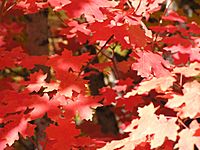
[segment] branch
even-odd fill
[[[106,57],[111,59],[111,58],[102,52],[108,43],[114,38],[114,34],[110,36],[110,37],[106,42],[97,53],[96,56],[96,57],[95,57],[89,61],[86,65],[87,66],[84,66],[82,67],[80,72],[79,73],[77,79],[85,69],[93,62],[100,53],[103,53],[101,54],[106,55]]]

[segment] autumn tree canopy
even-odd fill
[[[148,150],[152,149],[161,150],[193,150],[200,149],[200,25],[200,0],[88,0],[0,0],[0,150],[16,150],[20,149],[31,150],[97,150]]]

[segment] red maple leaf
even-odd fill
[[[107,7],[115,7],[118,3],[113,1],[103,0],[81,0],[83,1],[75,0],[71,0],[71,2],[70,4],[65,6],[63,9],[67,11],[67,15],[71,17],[78,18],[82,15],[84,14],[84,15],[87,19],[87,21],[92,22],[95,20],[101,21],[105,19],[106,19],[105,15],[104,15],[100,9],[100,8]]]
[[[177,13],[173,11],[169,11],[167,14],[167,16],[162,16],[163,21],[164,20],[175,21],[182,23],[186,22],[187,20],[187,18],[183,16],[179,16],[179,14],[177,14]]]
[[[66,5],[72,2],[69,0],[48,0],[48,2],[54,9],[55,10],[59,10]]]
[[[169,87],[173,85],[173,82],[177,81],[171,76],[167,76],[169,77],[163,77],[157,78],[153,77],[152,79],[148,80],[144,80],[140,83],[139,84],[137,87],[130,92],[129,92],[124,96],[127,97],[132,96],[137,94],[141,95],[147,93],[152,90],[154,89],[158,92],[165,92]]]
[[[12,117],[12,119],[8,122],[7,122],[3,128],[0,128],[0,149],[4,149],[8,143],[9,147],[10,146],[14,143],[14,141],[19,139],[19,137],[18,133],[21,133],[22,137],[23,135],[25,139],[26,136],[30,136],[34,135],[34,130],[35,126],[28,123],[29,120],[30,122],[30,118],[26,117],[22,114],[20,114]],[[1,121],[0,123],[2,123]]]
[[[183,41],[179,42],[175,42],[180,44],[177,44],[176,44],[172,46],[165,47],[164,49],[173,53],[173,57],[177,60],[181,61],[180,62],[184,60],[182,57],[177,56],[177,54],[184,54],[188,57],[186,57],[186,61],[190,60],[192,62],[196,61],[200,61],[200,48],[198,46],[194,47],[191,47],[190,44],[191,44],[188,40],[184,39],[183,40]],[[170,39],[170,41],[174,41],[172,42],[179,40],[177,39]],[[182,46],[181,44],[182,42],[183,44]]]
[[[85,43],[88,38],[89,37],[91,32],[87,27],[88,27],[88,23],[81,23],[81,24],[76,21],[72,20],[74,21],[70,21],[68,22],[67,20],[66,24],[68,24],[68,27],[67,28],[63,28],[60,32],[60,34],[66,35],[67,37],[70,41],[70,42],[74,42],[72,38],[76,37],[78,41],[77,43],[73,43],[73,47],[74,46],[78,43]]]
[[[137,54],[139,58],[137,59],[137,63],[133,63],[132,65],[132,69],[138,71],[138,75],[141,75],[141,77],[145,77],[148,78],[153,76],[158,77],[170,76],[170,72],[166,69],[168,68],[168,69],[170,68],[170,64],[162,58],[159,54],[153,53],[149,51],[141,51],[137,53],[135,54]]]
[[[17,48],[13,48],[11,51],[7,51],[3,49],[0,49],[0,69],[5,69],[3,68],[8,67],[12,68],[17,66],[21,66],[30,69],[34,68],[36,64],[44,64],[47,60],[47,56],[30,56],[24,52],[24,50],[20,47],[15,47]]]
[[[183,118],[187,118],[188,117],[193,118],[199,116],[200,104],[199,106],[200,100],[200,86],[199,82],[195,81],[191,82],[189,82],[184,84],[183,87],[184,87],[183,91],[184,95],[181,95],[173,94],[173,98],[169,99],[169,100],[165,106],[174,109],[176,111],[178,111],[178,115]],[[178,108],[180,109],[177,109]]]
[[[161,33],[167,32],[170,33],[175,33],[178,29],[176,26],[172,25],[168,25],[164,26],[154,26],[150,27],[150,29],[156,32]]]
[[[182,130],[179,134],[180,139],[179,140],[177,144],[176,144],[174,148],[179,148],[179,150],[192,150],[194,149],[194,145],[196,145],[199,150],[200,148],[200,136],[194,136],[195,132],[199,127],[199,125],[197,121],[195,119],[190,125],[190,127]]]
[[[181,35],[177,34],[176,35],[169,37],[168,36],[164,37],[162,41],[165,43],[174,47],[178,46],[177,45],[182,47],[183,48],[182,51],[184,51],[191,46],[191,43],[189,39],[183,38],[182,39]],[[174,50],[178,51],[175,49],[174,49]],[[167,50],[166,47],[165,49]],[[180,47],[179,50],[181,49]]]
[[[143,100],[142,96],[137,95],[135,96],[131,96],[127,98],[121,98],[117,100],[117,107],[122,106],[124,106],[127,111],[133,112],[137,112],[137,108],[141,105],[144,104],[144,100]]]
[[[117,96],[116,92],[112,89],[108,87],[104,87],[100,90],[101,96],[100,95],[101,99],[102,97],[103,103],[106,107],[106,105],[112,105],[110,104],[115,103],[116,100],[115,99]]]
[[[105,42],[113,35],[116,42],[118,42],[125,48],[129,48],[130,46],[143,47],[145,46],[149,38],[145,35],[145,30],[140,27],[140,25],[132,25],[130,26],[127,24],[126,23],[121,25],[113,24],[111,20],[111,23],[110,20],[107,20],[103,22],[96,22],[90,25],[89,28],[90,29],[92,33],[92,37],[90,39],[91,42],[101,41]],[[102,29],[104,32],[104,34],[102,34]],[[138,35],[139,36],[134,36],[134,35]]]
[[[182,67],[178,67],[174,68],[173,73],[178,73],[184,75],[185,77],[189,77],[196,76],[200,74],[200,63],[196,62],[195,62],[193,63],[192,63],[188,66]]]
[[[136,16],[137,15],[146,17],[147,21],[150,15],[151,14],[156,11],[160,9],[160,4],[161,4],[165,1],[163,0],[137,0],[139,1],[130,0],[131,4],[135,11]]]
[[[175,124],[177,118],[174,118],[168,119],[163,115],[156,116],[155,112],[158,108],[154,108],[153,103],[149,105],[142,108],[138,108],[138,111],[140,119],[136,119],[132,121],[132,122],[125,130],[125,132],[130,132],[129,137],[121,140],[115,141],[114,139],[112,142],[108,143],[103,147],[99,150],[112,150],[118,148],[122,148],[122,146],[124,150],[133,150],[135,147],[143,142],[147,142],[147,139],[150,143],[151,147],[151,149],[161,146],[164,142],[166,137],[172,141],[176,141],[177,131],[179,128],[179,126]],[[167,132],[170,127],[171,132]],[[147,134],[148,136],[152,135],[154,136],[148,138]]]
[[[71,113],[68,113],[68,115],[71,114],[71,117],[74,116],[78,115],[82,121],[82,119],[84,119],[88,120],[91,119],[94,112],[94,109],[99,106],[101,106],[102,105],[97,102],[99,102],[99,98],[94,97],[90,96],[85,96],[81,93],[82,94],[77,94],[77,95],[71,98],[66,97],[64,96],[59,93],[53,97],[51,101],[52,101],[58,105],[56,106],[62,106],[63,109]]]
[[[58,89],[59,84],[55,82],[48,83],[44,80],[47,78],[47,74],[43,75],[45,74],[42,74],[42,71],[38,71],[40,72],[36,72],[30,75],[30,81],[24,81],[20,83],[26,85],[27,85],[27,89],[31,92],[35,91],[38,92],[42,87],[45,88],[43,92],[47,92],[55,90],[59,90]]]
[[[76,135],[77,137],[80,133],[80,130],[78,129],[76,129],[76,125],[68,119],[63,119],[59,118],[61,119],[57,120],[58,125],[51,125],[46,129],[47,137],[47,143],[46,148],[48,149],[57,150],[59,148],[60,150],[64,150],[73,148],[74,145],[75,147],[74,143],[76,143]]]
[[[71,98],[73,94],[73,90],[74,91],[78,93],[84,92],[86,91],[86,87],[87,81],[82,79],[83,78],[78,77],[77,75],[73,73],[63,72],[62,74],[60,73],[58,74],[59,78],[58,79],[60,80],[59,89],[58,87],[59,91],[59,93],[62,95],[66,95],[64,96],[69,97]]]
[[[86,62],[92,57],[87,53],[85,53],[79,56],[73,56],[72,52],[68,50],[65,49],[62,53],[61,55],[54,55],[49,57],[51,58],[47,61],[46,65],[49,66],[53,67],[56,73],[56,76],[59,78],[57,79],[62,78],[63,74],[64,74],[70,71],[70,70],[74,72],[79,72],[82,66],[86,64]]]

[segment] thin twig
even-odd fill
[[[57,17],[60,21],[64,27],[68,27],[68,26],[63,19],[58,13],[59,12],[54,11],[52,6],[50,5],[48,6],[51,8],[53,12]]]
[[[183,80],[183,76],[181,72],[180,77],[180,85],[182,88]]]
[[[179,117],[177,117],[179,122],[180,123],[186,128],[188,128]]]
[[[164,16],[165,16],[167,12],[173,1],[174,0],[170,0],[170,3],[165,9],[162,16]],[[152,44],[152,48],[153,48],[157,40],[159,33],[155,33],[155,34]],[[162,23],[162,17],[159,19],[159,25],[158,26],[160,27]]]
[[[0,8],[0,14],[2,17],[3,13],[3,9],[5,8],[7,0],[3,0]]]
[[[18,2],[15,2],[5,10],[2,15],[3,15],[14,7],[17,3]]]
[[[120,76],[119,75],[119,71],[117,67],[116,60],[115,62],[115,57],[113,57],[112,60],[113,65],[113,69],[115,74],[116,79],[118,80]]]
[[[106,42],[101,48],[99,52],[98,51],[97,55],[101,53],[102,51],[110,41],[114,38],[114,34],[110,36],[110,37]]]
[[[136,13],[138,10],[141,4],[141,1],[143,0],[140,0],[138,5],[134,12],[136,15]]]
[[[108,43],[114,38],[114,34],[110,36],[110,37],[106,42],[97,53],[96,56],[95,58],[94,56],[94,58],[89,61],[86,65],[87,66],[83,66],[81,69],[81,70],[78,75],[77,80],[78,78],[85,69],[96,59],[96,57],[99,57],[97,56],[101,53],[104,54],[102,52]]]

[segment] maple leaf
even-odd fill
[[[96,41],[100,41],[104,43],[114,34],[115,39],[116,39],[121,43],[123,44],[124,42],[126,45],[126,40],[125,42],[124,37],[126,34],[126,29],[127,25],[126,24],[122,26],[116,26],[110,25],[110,19],[109,21],[108,19],[103,22],[95,22],[91,24],[88,28],[91,30],[92,36],[90,39],[91,44],[92,43],[96,43]],[[102,34],[102,31],[104,31],[104,34]],[[118,38],[119,36],[119,40]],[[103,45],[102,43],[101,45]]]
[[[99,63],[91,65],[91,67],[95,68],[96,69],[101,72],[106,72],[105,69],[112,66],[112,62],[102,62],[104,63]]]
[[[134,10],[131,8],[127,9],[129,10],[125,10],[123,9],[124,5],[124,2],[122,1],[120,1],[119,5],[114,8],[115,9],[109,8],[110,9],[105,9],[101,8],[102,12],[106,14],[108,18],[112,18],[111,22],[113,23],[111,24],[119,25],[123,25],[121,24],[128,23],[130,25],[138,25],[142,18],[141,16],[134,16],[133,14]]]
[[[164,49],[173,53],[173,57],[176,59],[180,59],[181,61],[181,58],[176,55],[180,53],[183,54],[188,54],[188,60],[189,60],[191,61],[189,62],[200,61],[200,48],[196,47],[198,46],[194,47],[191,47],[190,45],[191,43],[187,40],[183,39],[182,38],[180,42],[175,42],[180,44],[176,44],[172,46],[165,47]],[[170,39],[169,37],[170,41],[169,40],[165,38],[165,40],[169,41],[168,42],[172,41],[174,44],[174,41],[180,41],[177,39]],[[163,41],[165,42],[167,41]]]
[[[167,15],[168,16],[162,16],[162,19],[165,20],[172,21],[176,21],[182,23],[186,22],[187,21],[186,17],[182,16],[178,16],[180,15],[178,14],[177,13],[173,11],[169,11]]]
[[[135,13],[135,14],[141,16],[139,15],[146,17],[147,21],[150,15],[151,14],[156,11],[160,9],[160,6],[158,6],[164,2],[164,0],[140,0],[134,1],[136,0],[130,0],[132,6],[136,12]]]
[[[129,87],[133,85],[133,80],[132,79],[128,77],[129,78],[124,79],[126,80],[121,80],[117,81],[117,85],[116,85],[112,88],[118,92],[123,92],[121,91],[125,92],[128,88]]]
[[[17,1],[15,8],[15,9],[19,9],[21,10],[26,14],[34,13],[38,12],[41,8],[46,8],[48,6],[46,2],[37,1],[31,0],[22,0],[18,2]]]
[[[176,26],[172,25],[168,25],[164,26],[154,26],[150,27],[150,29],[156,32],[161,33],[167,32],[170,33],[175,33],[178,29]]]
[[[177,34],[176,35],[169,37],[167,37],[167,36],[163,38],[162,42],[163,42],[170,45],[169,47],[171,47],[168,49],[167,49],[168,47],[164,48],[166,50],[170,51],[175,50],[172,52],[178,51],[178,50],[181,51],[182,51],[182,53],[187,50],[189,51],[190,45],[191,47],[191,42],[188,40],[190,39],[182,38],[181,35]],[[175,46],[176,47],[179,49],[176,50]],[[171,48],[171,50],[169,49]]]
[[[0,107],[1,105],[0,117],[5,118],[3,117],[7,115],[7,114],[19,111],[22,111],[26,109],[24,106],[26,101],[23,100],[27,99],[26,100],[30,98],[31,97],[27,94],[23,93],[17,93],[16,91],[8,90],[2,90],[4,91],[0,91],[1,95],[0,93]],[[18,98],[18,100],[15,99]]]
[[[58,93],[53,97],[51,101],[57,102],[57,106],[62,106],[63,108],[64,109],[68,111],[66,112],[70,112],[71,116],[79,115],[80,119],[84,119],[88,120],[92,119],[92,116],[96,107],[100,106],[102,105],[97,102],[99,102],[99,98],[94,97],[90,96],[86,96],[81,93],[82,94],[76,94],[78,95],[71,98],[66,97],[60,93]]]
[[[68,12],[67,14],[71,17],[79,18],[80,16],[84,14],[85,18],[86,16],[87,21],[92,22],[95,20],[101,21],[105,19],[105,16],[100,9],[101,8],[106,7],[115,7],[118,3],[113,1],[103,0],[81,0],[83,1],[75,0],[71,0],[71,2],[70,4],[65,6],[66,7],[62,8]]]
[[[68,4],[72,2],[69,0],[48,0],[48,3],[55,9],[53,10],[58,10],[63,9],[61,8]]]
[[[58,89],[59,84],[57,83],[48,83],[44,80],[47,78],[47,74],[43,75],[45,74],[42,74],[42,71],[38,71],[40,72],[36,72],[30,75],[30,81],[21,82],[21,84],[23,84],[27,85],[27,89],[31,92],[35,91],[37,92],[43,87],[45,88],[43,92],[47,92],[55,90],[59,90]]]
[[[192,22],[191,24],[187,24],[187,25],[189,28],[189,32],[191,33],[200,34],[200,27],[196,24],[198,23]]]
[[[68,39],[72,40],[72,38],[76,37],[79,43],[85,43],[89,36],[90,36],[91,32],[87,27],[88,27],[88,23],[81,23],[81,24],[76,21],[69,21],[71,22],[67,22],[65,23],[69,26],[67,28],[63,28],[60,32],[60,34],[65,35],[66,35]]]
[[[200,148],[200,136],[194,136],[195,132],[199,127],[199,125],[197,121],[195,120],[191,122],[190,127],[182,130],[179,134],[180,139],[179,139],[177,144],[176,144],[174,148],[179,148],[179,150],[192,150],[194,149],[194,145],[196,145],[199,150]]]
[[[108,87],[104,87],[100,90],[101,98],[103,99],[103,103],[106,107],[106,105],[111,105],[109,104],[115,103],[116,100],[115,99],[117,96],[116,92],[112,89]]]
[[[59,148],[60,150],[64,150],[68,149],[73,148],[74,144],[76,141],[76,135],[77,137],[80,133],[80,130],[78,129],[76,129],[76,124],[67,119],[63,119],[59,118],[61,119],[57,120],[58,126],[52,125],[51,125],[46,129],[47,137],[47,143],[46,148],[48,149],[57,150]]]
[[[149,51],[141,51],[135,54],[138,55],[139,58],[136,60],[139,62],[132,64],[132,69],[138,71],[138,75],[141,75],[141,77],[145,77],[148,78],[153,76],[158,77],[170,76],[170,72],[165,68],[170,68],[170,64],[166,61],[158,54],[153,53]]]
[[[26,54],[25,53],[23,58],[22,56],[20,63],[21,64],[17,64],[25,68],[30,69],[34,68],[36,66],[34,65],[40,64],[44,65],[45,64],[47,60],[47,56],[30,56]],[[20,54],[22,55],[24,54],[22,54]]]
[[[56,72],[56,75],[61,78],[62,78],[62,75],[68,72],[69,72],[70,69],[75,72],[79,72],[81,68],[81,67],[92,57],[88,55],[90,54],[85,53],[79,56],[73,56],[71,51],[65,49],[62,53],[62,55],[54,55],[49,57],[51,58],[47,61],[46,65],[53,67],[53,68]]]
[[[29,136],[35,135],[34,134],[34,128],[35,126],[28,123],[29,120],[30,122],[30,118],[23,116],[23,114],[19,114],[21,115],[16,115],[8,122],[7,122],[3,128],[0,128],[0,149],[4,149],[8,143],[9,147],[10,146],[14,143],[14,141],[19,139],[18,133],[21,133],[24,137]]]
[[[10,67],[10,68],[18,66],[21,66],[30,69],[34,68],[36,64],[45,64],[45,63],[47,60],[47,56],[29,56],[28,54],[24,53],[24,50],[20,47],[15,47],[17,48],[13,48],[11,51],[7,51],[3,49],[0,49],[0,69],[4,69],[6,67]]]
[[[60,79],[60,84],[58,90],[59,88],[59,93],[66,96],[67,97],[72,97],[73,93],[73,91],[77,92],[78,93],[85,92],[86,88],[87,81],[82,79],[83,78],[80,78],[76,75],[74,73],[62,72],[62,74],[58,72],[56,72],[60,74],[56,75],[58,74],[55,75],[58,76],[59,81]]]
[[[0,91],[3,90],[14,90],[15,84],[16,83],[12,83],[10,78],[2,78],[4,79],[0,79],[0,85],[4,85],[0,87]]]
[[[184,75],[185,77],[189,77],[196,76],[200,74],[200,63],[196,62],[192,63],[188,66],[186,67],[178,67],[174,68],[173,73],[178,73]]]
[[[16,66],[18,62],[17,57],[19,57],[22,53],[21,48],[20,50],[17,48],[13,49],[11,52],[4,50],[6,49],[0,49],[0,59],[1,57],[0,62],[0,69],[4,69],[5,67],[9,67],[11,68]]]
[[[31,119],[36,119],[43,116],[45,113],[51,109],[55,109],[59,104],[52,101],[49,101],[49,96],[46,94],[43,95],[43,97],[41,97],[38,95],[30,95],[28,90],[27,92],[26,90],[20,93],[14,92],[16,91],[6,90],[2,90],[4,91],[0,91],[1,96],[0,97],[0,104],[1,108],[0,113],[0,118],[4,118],[3,122],[10,121],[10,117],[9,119],[10,114],[16,115],[18,115],[14,113],[24,113]]]
[[[121,98],[117,100],[117,107],[122,106],[124,106],[127,111],[134,112],[134,111],[136,112],[138,107],[143,104],[144,104],[144,98],[143,100],[142,96],[137,95],[135,96],[131,96],[127,98]]]
[[[130,26],[128,32],[129,30],[129,39],[131,44],[134,45],[134,44],[138,47],[145,47],[147,43],[147,38],[145,34],[145,31],[143,29],[142,30],[140,26],[135,26],[137,25],[133,26],[134,25]],[[136,35],[138,36],[135,36]]]
[[[159,108],[154,108],[153,104],[149,105],[142,108],[138,108],[138,111],[140,119],[136,119],[132,120],[132,123],[123,131],[128,132],[130,132],[129,137],[121,140],[115,141],[114,140],[111,142],[106,144],[104,147],[100,148],[100,150],[112,150],[117,148],[121,148],[123,150],[133,150],[136,146],[145,141],[149,140],[150,141],[151,149],[154,148],[161,146],[164,142],[166,137],[172,141],[176,141],[177,131],[180,127],[174,123],[178,120],[175,118],[168,119],[163,115],[156,116],[155,111]],[[153,135],[153,137],[149,139],[147,137],[147,135]],[[171,132],[167,132],[170,127]]]
[[[188,117],[192,118],[196,117],[199,113],[200,107],[199,102],[200,104],[200,84],[196,81],[194,80],[193,82],[189,82],[184,84],[183,87],[184,88],[183,91],[184,94],[183,95],[179,95],[173,94],[173,98],[169,99],[165,106],[169,108],[171,108],[175,110],[176,111],[178,111],[178,115],[183,118],[187,118]],[[177,109],[178,108],[180,109]]]
[[[176,81],[174,77],[170,76],[167,77],[163,77],[157,78],[153,77],[152,79],[148,80],[144,80],[140,83],[139,84],[137,87],[130,92],[129,92],[124,96],[127,97],[132,96],[138,94],[140,95],[148,92],[154,89],[159,92],[163,92],[167,90],[167,89],[174,84],[172,83]]]

